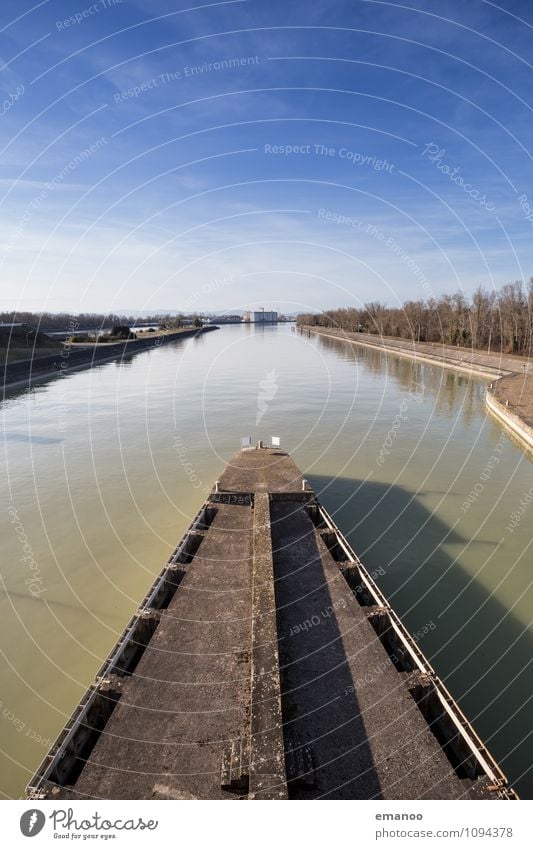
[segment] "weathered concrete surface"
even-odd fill
[[[298,491],[302,490],[302,474],[292,459],[286,452],[275,449],[265,449],[261,450],[247,449],[234,455],[228,463],[225,470],[220,479],[220,490],[227,491],[267,492],[272,493]]]
[[[224,748],[247,732],[250,672],[251,546],[251,507],[218,505],[217,514],[197,552],[187,573],[133,674],[123,679],[122,696],[78,780],[72,793],[79,798],[236,798],[221,789],[220,775]]]
[[[250,798],[263,799],[287,799],[287,787],[285,766],[277,632],[269,500],[268,493],[256,493],[254,507],[252,585],[252,646],[250,776],[249,792]]]
[[[492,384],[492,388],[487,391],[486,400],[487,406],[527,449],[533,450],[533,375],[521,374],[515,374],[500,379]]]

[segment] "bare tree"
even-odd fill
[[[479,285],[469,301],[462,291],[427,300],[407,301],[402,308],[389,307],[378,301],[369,302],[362,308],[340,308],[317,313],[298,316],[298,325],[315,325],[341,329],[351,332],[361,331],[376,335],[408,339],[418,342],[439,342],[444,344],[478,348],[482,350],[510,352],[525,354],[533,354],[533,277],[525,289],[520,281],[506,284],[497,292],[490,292]]]

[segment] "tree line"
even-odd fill
[[[529,355],[533,354],[533,278],[525,285],[520,281],[507,284],[497,291],[489,291],[479,286],[470,299],[461,292],[436,298],[406,301],[401,307],[390,307],[378,301],[367,302],[362,308],[342,308],[327,310],[317,314],[300,314],[297,319],[298,326],[318,326],[411,340],[417,342],[429,342],[473,348],[482,350]]]
[[[0,324],[25,324],[44,332],[75,332],[79,330],[99,329],[106,330],[118,326],[128,326],[152,324],[157,326],[174,327],[180,327],[185,315],[179,315],[161,314],[145,317],[121,315],[116,314],[84,313],[79,314],[20,311],[9,311],[0,313]],[[197,319],[199,315],[193,314],[192,318]]]

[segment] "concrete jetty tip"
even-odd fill
[[[140,605],[26,789],[29,799],[517,799],[497,764],[290,457],[283,450],[259,445],[242,449],[233,458]]]

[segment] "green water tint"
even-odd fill
[[[532,798],[533,781],[530,775],[532,670],[531,507],[511,531],[511,516],[532,484],[532,462],[484,411],[484,381],[321,337],[301,335],[289,326],[232,327],[37,386],[29,393],[15,393],[2,407],[5,437],[0,514],[2,545],[0,747],[2,751],[1,789],[6,797],[17,797],[104,658],[243,436],[266,439],[278,434],[370,570],[377,571],[377,581],[522,795]]]

